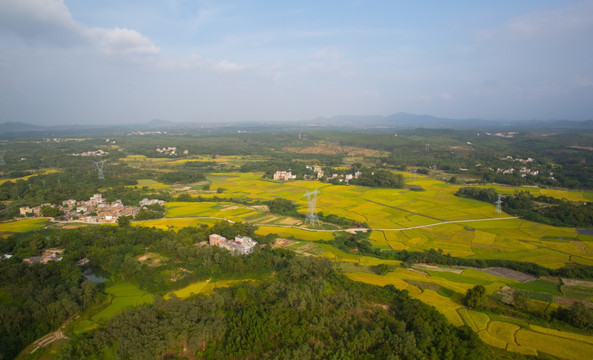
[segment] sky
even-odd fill
[[[337,115],[386,115],[402,112],[460,119],[477,118],[505,121],[539,119],[593,120],[593,1],[532,0],[512,1],[381,1],[377,0],[311,1],[57,0],[0,0],[0,122],[14,121],[46,125],[69,124],[128,124],[158,119],[180,122],[298,121]]]

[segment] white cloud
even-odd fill
[[[69,10],[61,0],[0,0],[0,32],[6,32],[15,35],[19,37],[29,44],[47,44],[63,46],[70,46],[90,41],[86,28],[79,23],[73,20]]]
[[[74,46],[82,44],[89,44],[97,47],[106,54],[125,54],[148,55],[158,54],[159,50],[149,39],[135,30],[117,27],[113,29],[99,28],[89,28],[74,20],[63,0],[0,0],[0,34],[3,32],[15,35],[29,44],[36,44],[66,46]]]
[[[154,55],[159,53],[160,49],[153,44],[149,39],[138,32],[130,29],[116,27],[113,29],[100,29],[96,31],[99,39],[101,51],[107,54],[125,54],[148,55]]]

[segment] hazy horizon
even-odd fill
[[[285,3],[216,1],[120,1],[0,0],[0,122],[21,122],[39,125],[96,124],[111,125],[144,122],[156,119],[178,122],[298,121],[341,115],[389,115],[401,112],[456,119],[475,118],[506,121],[567,119],[580,121],[593,119],[593,45],[593,1],[505,1],[494,3],[458,2],[453,4],[434,1],[419,3],[338,1]]]

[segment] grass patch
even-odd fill
[[[24,219],[16,221],[12,221],[0,223],[0,232],[10,232],[15,233],[26,232],[36,230],[41,228],[45,226],[50,220],[43,218],[27,218],[29,219]]]
[[[93,321],[101,324],[105,324],[110,319],[127,308],[137,306],[143,304],[151,304],[153,301],[153,295],[140,289],[135,285],[128,283],[121,283],[109,287],[105,289],[105,292],[109,294],[113,297],[111,304],[96,315],[92,317]]]

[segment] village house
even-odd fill
[[[293,175],[292,172],[288,171],[276,171],[273,176],[274,181],[275,180],[279,180],[286,181],[293,179],[296,179],[296,175]]]
[[[77,202],[77,201],[73,199],[69,199],[62,202],[62,207],[65,209],[70,209],[76,206]]]
[[[51,261],[60,261],[64,258],[60,256],[57,255],[59,254],[61,255],[64,251],[64,249],[45,249],[47,250],[43,250],[41,256],[25,258],[22,262],[30,264],[37,263],[41,263],[45,264]]]
[[[140,200],[139,204],[141,208],[142,207],[151,205],[156,204],[163,206],[165,202],[165,201],[157,199],[151,199],[145,198],[141,200]]]
[[[79,266],[84,266],[90,263],[90,260],[89,259],[85,257],[85,258],[79,260],[75,263]]]
[[[249,237],[245,236],[236,236],[234,240],[228,240],[224,237],[217,234],[211,234],[209,237],[210,246],[216,246],[227,249],[232,253],[236,255],[247,255],[253,252],[254,247],[258,244],[254,241]]]
[[[33,214],[33,209],[28,206],[24,206],[19,208],[20,215],[25,216],[27,216],[27,214]]]

